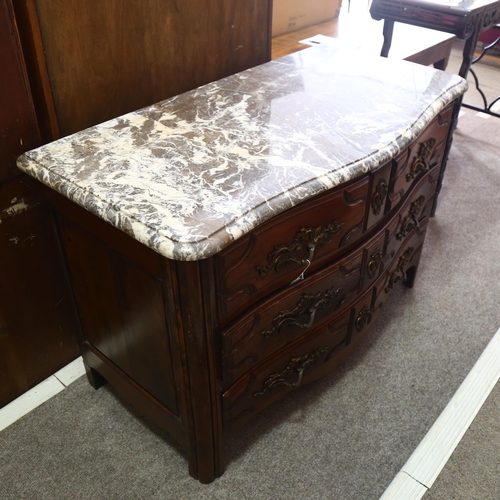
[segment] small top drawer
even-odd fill
[[[448,106],[436,117],[422,134],[418,138],[414,143],[395,159],[395,173],[390,186],[388,195],[389,209],[391,209],[401,202],[405,195],[421,177],[435,166],[441,163],[446,143],[452,112],[452,106]]]
[[[215,256],[216,287],[218,295],[219,319],[221,326],[266,294],[311,273],[331,259],[340,248],[355,241],[363,232],[365,210],[367,201],[369,179],[367,175],[357,181],[319,196],[275,217]]]

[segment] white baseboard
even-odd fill
[[[419,500],[432,485],[436,479],[491,392],[500,378],[500,329],[499,329],[455,394],[422,441],[379,500]],[[422,487],[416,487],[413,483]]]
[[[3,430],[63,390],[78,378],[85,373],[82,358],[80,357],[42,382],[7,405],[0,410],[0,431]]]

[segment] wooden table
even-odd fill
[[[365,54],[379,55],[383,42],[383,23],[373,20],[370,16],[368,9],[352,6],[350,11],[344,6],[341,10],[339,17],[331,20],[272,38],[272,60],[304,49],[309,46],[298,42],[318,34],[333,37],[342,45],[360,48]],[[390,58],[401,59],[425,65],[432,65],[438,69],[446,69],[455,35],[424,28],[399,24],[394,31],[394,43],[390,54]]]
[[[480,33],[496,25],[500,20],[500,0],[472,0],[465,2],[458,0],[373,0],[370,9],[371,16],[377,20],[384,20],[384,40],[381,50],[381,55],[387,57],[390,49],[394,42],[394,35],[396,28],[396,22],[404,25],[429,28],[454,35],[460,39],[465,40],[462,63],[458,74],[466,79],[473,61],[475,50]],[[452,117],[452,129],[456,129],[460,109],[463,103],[463,96],[456,101]],[[444,155],[442,171],[437,190],[438,194],[441,188],[451,142],[450,142]],[[476,108],[480,111],[499,116],[491,110]],[[475,110],[475,106],[463,104]]]
[[[394,40],[395,22],[414,26],[430,28],[455,35],[459,39],[465,40],[462,63],[458,74],[466,79],[474,60],[474,56],[479,35],[486,30],[496,27],[500,20],[500,0],[471,0],[467,2],[456,0],[445,1],[439,0],[373,0],[370,10],[372,17],[377,20],[384,19],[384,40],[381,51],[381,56],[387,56],[392,45],[396,45],[399,41]],[[491,105],[487,106],[486,97],[482,94],[485,104],[484,108],[464,103],[460,100],[455,111],[454,127],[458,118],[458,113],[461,105],[499,117],[498,113],[491,111]],[[476,74],[473,73],[479,91],[479,84]]]

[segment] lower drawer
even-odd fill
[[[413,192],[402,208],[386,227],[386,243],[385,254],[392,257],[396,254],[404,243],[406,239],[415,229],[419,229],[423,222],[430,216],[435,196],[437,184],[441,168],[437,167],[430,171],[428,175],[418,183]]]
[[[235,432],[260,411],[297,387],[320,377],[335,367],[338,363],[339,355],[345,347],[350,325],[351,313],[350,307],[328,325],[323,327],[316,332],[308,336],[306,340],[279,351],[273,356],[251,369],[223,394],[223,405],[224,419],[226,430],[230,432]]]
[[[346,359],[369,331],[379,311],[384,298],[377,295],[376,290],[382,288],[387,278],[385,273],[349,307],[334,317],[327,323],[306,338],[276,353],[275,355],[255,366],[223,394],[225,425],[230,432],[236,431],[257,413],[297,387],[317,379],[334,370],[340,363]]]

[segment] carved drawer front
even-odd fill
[[[419,228],[423,220],[427,218],[431,212],[440,170],[439,165],[429,172],[417,185],[410,196],[396,216],[390,223],[387,228],[387,245],[385,253],[389,256],[393,256],[405,241],[408,235],[415,229]]]
[[[363,248],[355,253],[300,283],[293,285],[273,296],[227,328],[222,336],[223,368],[223,380],[232,382],[244,374],[254,365],[288,343],[308,334],[333,316],[338,310],[354,300],[358,294],[362,272]]]
[[[224,324],[241,311],[243,305],[248,306],[268,293],[294,281],[303,279],[331,259],[340,248],[354,241],[363,233],[364,217],[367,199],[369,180],[367,175],[360,180],[341,189],[319,196],[275,217],[221,252],[215,259],[220,324]]]
[[[302,342],[295,343],[255,366],[223,394],[223,407],[226,429],[231,432],[235,432],[257,413],[295,388],[322,376],[336,367],[339,361],[339,356],[344,348],[348,332],[350,320],[350,309],[338,315],[328,328],[321,328]]]
[[[448,133],[452,110],[451,106],[446,108],[435,118],[431,124],[412,145],[403,152],[400,156],[395,159],[395,174],[389,190],[389,198],[388,202],[391,208],[397,205],[404,197],[406,192],[429,171],[434,167],[441,164],[443,154]]]

